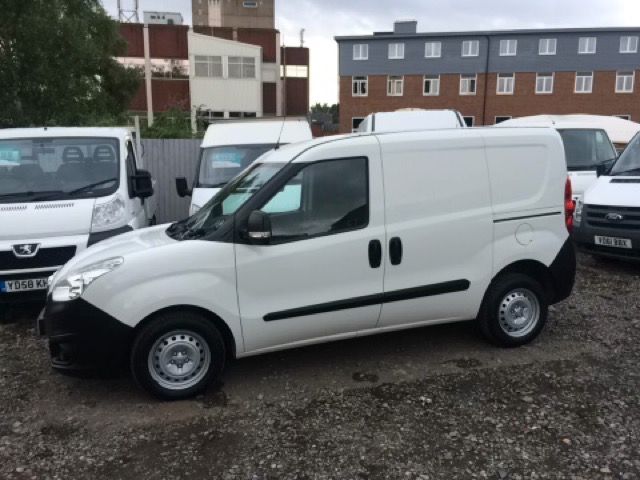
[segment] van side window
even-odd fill
[[[311,164],[305,167],[265,204],[261,211],[270,214],[272,229],[272,243],[279,243],[302,240],[319,236],[335,234],[365,228],[369,221],[369,189],[368,162],[366,158],[354,158],[350,159],[328,160]]]
[[[131,177],[137,173],[136,159],[132,143],[128,140],[126,144],[127,152],[126,167],[127,171],[128,189],[130,198],[134,198],[134,192],[133,183]]]

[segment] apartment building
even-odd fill
[[[460,110],[468,125],[491,125],[510,118],[530,115],[583,113],[618,116],[640,122],[640,88],[635,84],[640,61],[639,44],[640,28],[545,29],[474,32],[418,33],[416,21],[398,21],[391,32],[376,32],[371,35],[335,37],[339,48],[340,113],[340,132],[351,132],[367,114],[377,111],[389,111],[401,108],[447,108]]]
[[[215,27],[250,28],[275,29],[275,0],[192,0],[192,6],[193,24]]]

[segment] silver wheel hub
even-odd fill
[[[530,333],[536,326],[540,318],[540,305],[537,296],[528,289],[520,288],[513,290],[506,294],[500,303],[498,314],[500,327],[508,335],[514,337],[521,337]]]
[[[149,351],[148,364],[149,372],[154,380],[163,387],[172,390],[181,390],[186,389],[198,383],[208,373],[211,362],[211,354],[208,345],[199,334],[187,330],[171,331],[161,336],[154,344],[153,348]]]

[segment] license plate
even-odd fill
[[[632,249],[632,241],[629,239],[620,238],[603,236],[595,236],[595,244],[598,245],[610,247],[629,249]]]
[[[37,290],[44,290],[48,288],[47,278],[36,278],[34,279],[8,280],[4,281],[0,280],[0,292],[5,293],[14,293]]]

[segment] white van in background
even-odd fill
[[[383,133],[435,129],[465,128],[466,124],[460,112],[453,110],[434,110],[412,109],[403,109],[392,112],[381,112],[370,114],[363,119],[356,132],[365,133]]]
[[[132,132],[124,128],[28,128],[0,130],[0,303],[12,303],[19,300],[44,299],[47,286],[47,278],[75,255],[91,245],[110,237],[155,223],[155,202],[151,175],[145,170],[137,154]]]
[[[561,139],[553,129],[507,129],[483,128],[327,137],[284,147],[264,155],[233,180],[192,217],[173,224],[130,233],[98,245],[68,263],[51,281],[49,300],[38,321],[39,331],[48,336],[52,366],[64,373],[88,367],[112,368],[121,363],[128,365],[140,385],[157,396],[171,400],[195,395],[220,376],[227,360],[313,344],[409,328],[476,319],[485,337],[496,345],[514,347],[533,341],[544,328],[549,305],[565,299],[572,291],[576,267],[573,245],[568,232],[573,206]]]
[[[574,115],[539,115],[541,116],[524,117],[508,120],[495,126],[500,127],[514,127],[518,126],[529,127],[542,126],[555,128],[560,134],[564,143],[567,165],[572,184],[574,200],[578,200],[582,195],[597,179],[596,171],[598,167],[607,169],[611,167],[617,158],[617,152],[604,127],[599,127],[596,123],[579,118]]]
[[[308,120],[304,118],[262,118],[253,120],[224,120],[209,126],[202,141],[200,158],[192,189],[189,188],[186,178],[176,178],[177,193],[180,197],[191,196],[189,216],[196,212],[233,178],[263,154],[277,146],[304,141],[312,139],[311,129]]]

